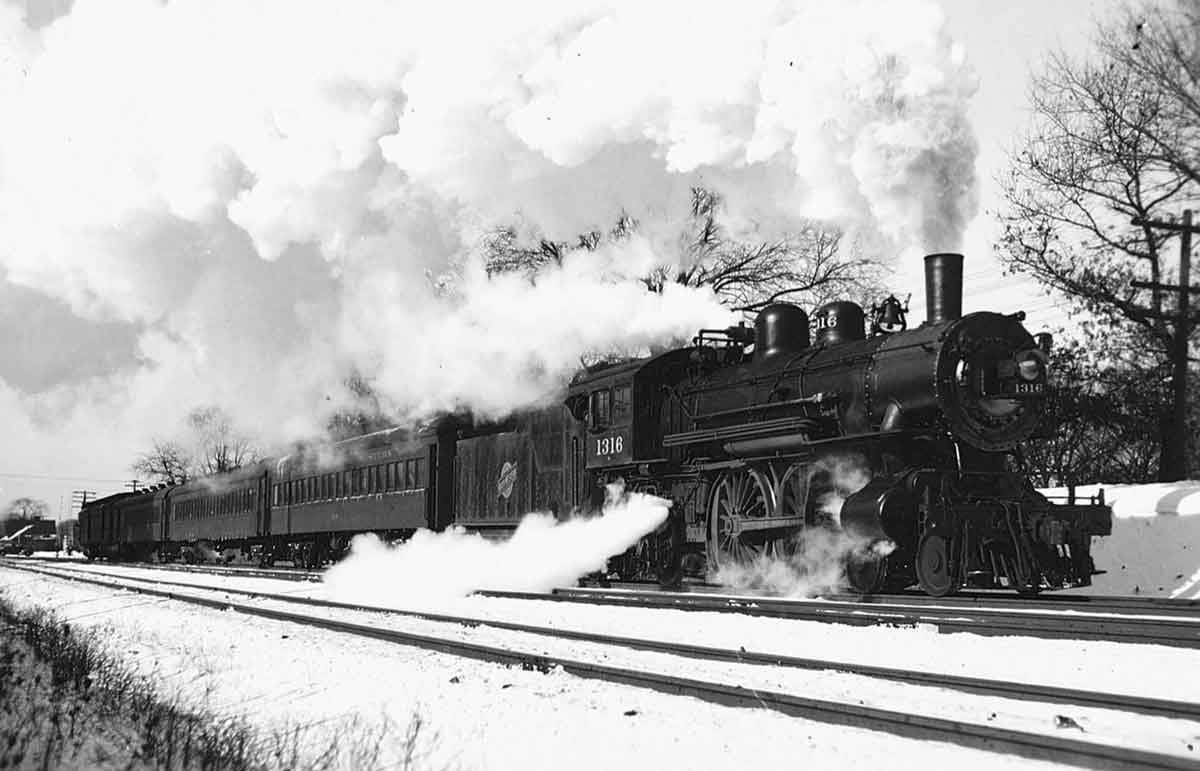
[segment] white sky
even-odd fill
[[[1092,20],[1109,12],[1115,3],[1110,0],[1013,0],[1004,4],[982,0],[941,0],[952,36],[962,43],[979,76],[979,87],[970,112],[980,144],[977,168],[980,181],[981,213],[968,230],[964,250],[967,256],[965,311],[987,308],[1005,311],[1027,310],[1031,329],[1053,328],[1067,323],[1059,302],[1042,295],[1033,283],[1002,278],[991,249],[996,230],[988,213],[999,205],[994,177],[1004,165],[1005,151],[1027,119],[1025,93],[1027,74],[1055,46],[1083,52]],[[0,279],[0,379],[19,392],[33,393],[52,385],[115,372],[137,365],[137,328],[120,321],[97,323],[75,317],[65,303]],[[122,452],[90,452],[83,460],[74,451],[66,465],[24,458],[17,447],[0,453],[0,502],[26,495],[46,500],[57,513],[69,507],[72,489],[90,489],[103,494],[121,488],[118,480],[128,478],[130,458]],[[26,0],[25,5],[31,23],[43,23],[68,10],[67,0]],[[894,284],[897,295],[912,293],[914,310],[923,303],[919,264],[900,271]],[[92,480],[40,479],[78,475]]]

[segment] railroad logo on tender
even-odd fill
[[[497,487],[500,498],[508,499],[511,495],[517,478],[517,464],[506,461],[503,465],[498,476]]]

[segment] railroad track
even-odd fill
[[[1112,614],[1146,616],[1171,616],[1200,619],[1200,600],[1142,597],[1046,594],[1029,599],[1005,592],[972,591],[941,598],[931,597],[920,592],[910,591],[891,595],[862,595],[840,592],[822,594],[816,599],[885,607],[931,606],[972,610],[1009,610],[1015,612],[1038,610],[1060,612],[1069,610],[1092,614]],[[248,566],[159,563],[85,563],[90,564],[114,564],[134,568],[315,582],[323,580],[324,571],[298,568],[261,568]],[[686,585],[679,591],[690,594],[733,596],[735,591],[741,591],[737,596],[744,600],[787,600],[761,592],[734,590],[718,584],[699,582]],[[665,592],[652,582],[615,582],[606,589],[660,594]],[[71,562],[48,557],[33,556],[20,558],[58,564],[71,564]]]
[[[883,605],[927,605],[971,609],[994,608],[1026,611],[1043,610],[1052,612],[1075,611],[1086,613],[1152,616],[1171,616],[1200,618],[1200,600],[1176,599],[1161,597],[1136,597],[1046,594],[1028,598],[1000,592],[969,592],[938,598],[914,592],[892,595],[859,595],[847,593],[822,594],[822,598],[836,601]]]
[[[21,559],[64,566],[75,564],[99,565],[110,564],[114,566],[176,572],[280,579],[281,580],[318,582],[322,580],[322,571],[314,571],[297,568],[262,568],[250,566],[161,563],[123,563],[81,562],[77,560],[63,560],[52,557],[34,556]]]
[[[1105,613],[1155,616],[1170,615],[1200,618],[1200,600],[1159,597],[1143,597],[1100,595],[1075,595],[1051,593],[1025,597],[1009,592],[976,590],[960,592],[941,598],[930,596],[915,589],[893,594],[865,595],[848,592],[826,592],[807,599],[820,599],[841,602],[888,606],[928,605],[970,609],[991,608],[1018,611],[1045,610],[1055,612],[1069,610],[1087,613]],[[606,586],[581,587],[657,593],[674,591],[682,593],[711,594],[749,598],[787,599],[759,590],[743,590],[707,582],[687,583],[675,590],[664,589],[651,582],[614,582]]]
[[[667,654],[700,660],[846,673],[907,684],[948,689],[976,695],[1131,712],[1175,719],[1200,720],[1200,704],[888,668],[751,651],[717,648],[419,611],[405,611],[253,591],[209,587],[158,579],[121,576],[119,582],[97,577],[94,572],[65,569],[41,569],[0,560],[0,565],[80,582],[329,629],[491,662],[543,669],[558,667],[575,675],[690,696],[726,705],[766,708],[819,721],[884,731],[912,738],[929,739],[1091,768],[1198,768],[1193,758],[909,713],[690,678],[587,662],[572,658],[389,629],[228,601],[227,596],[234,595],[306,606],[388,614],[471,628],[482,627]],[[179,587],[193,591],[227,595],[225,599],[184,594],[155,586]]]
[[[1036,598],[1020,598],[1000,592],[973,592],[940,599],[913,592],[896,595],[825,594],[816,600],[783,598],[760,594],[732,594],[715,584],[691,584],[676,593],[629,582],[615,589],[561,588],[551,594],[479,592],[485,596],[689,610],[736,613],[858,625],[932,625],[944,633],[967,632],[986,635],[1012,635],[1166,645],[1176,647],[1200,647],[1200,601],[1128,597],[1044,595]],[[124,567],[180,572],[318,582],[324,577],[321,571],[220,566],[138,563],[117,565]],[[48,558],[33,558],[63,566],[65,562]]]
[[[1055,614],[1044,610],[980,605],[973,608],[948,603],[899,600],[873,603],[856,596],[853,600],[800,600],[763,596],[729,595],[706,592],[659,592],[580,588],[558,589],[549,594],[519,592],[483,591],[478,594],[499,598],[583,603],[629,607],[665,608],[688,611],[719,612],[854,625],[931,626],[944,633],[967,632],[984,635],[1017,635],[1051,639],[1076,639],[1200,648],[1200,614],[1153,616],[1129,613],[1114,614],[1057,607]]]

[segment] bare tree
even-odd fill
[[[370,379],[355,369],[343,382],[354,399],[354,407],[335,412],[325,424],[330,437],[336,441],[366,434],[392,426],[395,421],[387,416]]]
[[[606,232],[595,230],[580,234],[574,242],[558,242],[542,237],[533,239],[532,244],[512,225],[502,226],[489,233],[483,240],[482,249],[488,274],[522,272],[532,276],[548,266],[561,266],[567,253],[573,249],[596,250],[602,243],[619,241],[635,231],[637,227],[637,220],[623,213],[612,228]]]
[[[848,257],[842,252],[843,232],[814,222],[796,233],[771,241],[745,243],[731,237],[719,221],[722,199],[715,191],[693,187],[688,230],[681,239],[681,257],[678,267],[660,269],[644,280],[649,288],[659,291],[668,283],[711,288],[727,304],[737,307],[751,306],[787,294],[787,299],[814,306],[833,298],[862,298],[877,292],[881,266],[874,261],[859,257]]]
[[[734,238],[720,222],[722,199],[716,191],[694,187],[685,231],[681,234],[671,266],[660,267],[641,279],[650,290],[661,292],[668,283],[710,288],[725,304],[735,307],[751,306],[786,292],[788,300],[814,305],[836,296],[864,298],[877,293],[882,269],[878,263],[859,257],[848,257],[843,251],[843,233],[815,222],[797,232],[774,240],[747,242]],[[566,254],[573,249],[593,250],[606,243],[616,243],[637,231],[638,221],[625,214],[607,231],[592,231],[579,235],[573,242],[557,242],[543,238],[533,240],[532,245],[514,226],[494,230],[482,244],[489,274],[520,271],[532,276],[548,266],[561,265]]]
[[[1133,289],[1132,280],[1166,283],[1177,252],[1174,234],[1132,224],[1132,220],[1168,219],[1200,199],[1200,182],[1195,165],[1200,116],[1194,109],[1200,94],[1197,36],[1194,25],[1186,32],[1180,31],[1194,10],[1150,6],[1143,16],[1130,9],[1117,22],[1098,26],[1096,53],[1091,59],[1074,60],[1061,53],[1051,58],[1044,71],[1033,78],[1030,93],[1034,116],[1031,128],[1011,157],[1008,174],[1001,180],[1006,207],[999,215],[1004,228],[998,256],[1012,270],[1026,273],[1096,316],[1098,327],[1090,330],[1098,341],[1119,332],[1133,365],[1158,372],[1169,360],[1180,327],[1165,321],[1166,298],[1161,290]],[[1153,388],[1144,396],[1161,399],[1153,422],[1160,428],[1160,463],[1165,461],[1172,427],[1169,389]]]
[[[20,497],[7,504],[0,518],[3,522],[4,536],[10,535],[20,529],[34,521],[46,519],[50,513],[50,507],[46,502],[36,499],[25,497]]]
[[[1144,396],[1161,378],[1161,372],[1147,371],[1116,361],[1095,347],[1073,342],[1056,348],[1051,355],[1051,368],[1055,372],[1056,386],[1049,398],[1047,413],[1053,421],[1040,436],[1025,443],[1022,449],[1027,472],[1039,486],[1059,486],[1101,480],[1114,483],[1143,483],[1156,477],[1159,437],[1155,422],[1157,402]]]
[[[209,406],[193,410],[188,417],[188,425],[193,435],[196,449],[192,456],[195,472],[199,475],[224,473],[258,461],[262,456],[251,439],[236,429],[229,415],[219,407]]]
[[[1155,3],[1140,6],[1126,6],[1117,25],[1110,27],[1100,36],[1099,47],[1106,59],[1155,89],[1162,99],[1156,100],[1157,120],[1132,122],[1128,127],[1137,131],[1147,141],[1147,152],[1156,160],[1192,182],[1200,184],[1200,4],[1193,0],[1181,0],[1167,5]]]
[[[132,471],[151,480],[172,485],[186,483],[191,476],[193,458],[180,442],[161,439],[155,439],[150,451],[141,454],[131,467]]]

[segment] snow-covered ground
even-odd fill
[[[814,768],[894,767],[1051,768],[1056,767],[937,743],[909,740],[864,730],[831,726],[761,710],[720,707],[692,699],[577,678],[555,670],[548,673],[522,670],[226,612],[220,612],[0,569],[6,595],[23,605],[47,605],[79,625],[103,630],[108,648],[182,698],[228,713],[249,715],[260,726],[312,725],[318,731],[340,731],[346,721],[357,720],[358,727],[389,720],[399,737],[416,714],[424,723],[418,742],[421,769],[598,769],[664,767],[687,769],[795,768],[798,762]]]
[[[798,757],[820,768],[958,763],[987,768],[1010,768],[1015,761],[986,753],[812,723],[759,710],[740,710],[552,673],[527,672],[237,615],[188,607],[169,601],[0,570],[0,585],[17,603],[52,607],[73,624],[104,629],[109,648],[189,700],[234,713],[251,705],[255,721],[269,728],[314,723],[338,730],[349,717],[367,724],[385,719],[402,728],[413,713],[426,721],[421,747],[430,768],[601,768],[670,765],[681,768],[743,768],[750,757],[759,768],[793,767]],[[1196,670],[1200,653],[1173,648],[940,634],[930,629],[853,628],[767,618],[492,600],[473,596],[441,610],[570,628],[870,663],[1192,701],[1200,700],[1200,683],[1178,674]],[[954,719],[1053,734],[1061,714],[1092,739],[1179,753],[1200,733],[1200,724],[1071,707],[1039,705],[880,682],[852,675],[682,660],[661,654],[616,650],[519,634],[342,611],[317,611],[320,615],[499,645],[523,645],[525,650],[728,682],[898,710],[914,709]],[[188,576],[208,585],[320,595],[325,586],[226,576]],[[120,573],[170,579],[184,577],[128,567]]]
[[[101,630],[110,650],[181,698],[228,713],[247,715],[265,729],[308,724],[319,734],[389,724],[400,737],[415,714],[424,722],[418,740],[419,768],[499,769],[672,767],[681,769],[914,767],[1037,768],[1037,763],[939,744],[826,725],[760,710],[738,709],[565,675],[515,669],[236,614],[190,607],[172,601],[45,578],[0,568],[0,591],[19,604],[50,607],[74,625]],[[324,585],[230,576],[187,575],[123,567],[127,575],[371,603],[390,596],[394,605],[568,628],[836,660],[1196,702],[1200,700],[1200,651],[1096,642],[946,635],[931,629],[860,628],[767,618],[450,597],[436,592],[407,597],[382,573],[373,586]],[[974,697],[928,688],[903,687],[832,672],[786,672],[747,665],[670,663],[671,657],[607,651],[477,627],[456,627],[337,611],[322,614],[489,642],[521,642],[535,650],[629,666],[653,662],[687,676],[732,679],[740,683],[898,709],[919,704],[923,711],[971,721],[990,714],[997,725],[1053,733],[1064,729],[1089,740],[1122,742],[1160,751],[1190,753],[1200,749],[1200,724]],[[1115,510],[1113,535],[1095,543],[1096,562],[1105,571],[1090,593],[1200,596],[1200,483],[1104,488]],[[1077,728],[1055,728],[1059,714],[1070,719]]]
[[[1195,599],[1200,597],[1200,481],[1140,485],[1090,485],[1076,488],[1077,495],[1094,495],[1102,486],[1107,502],[1114,507],[1113,534],[1093,541],[1093,555],[1097,568],[1108,572],[1094,578],[1093,587],[1072,592],[1107,595],[1145,595]],[[1051,495],[1066,496],[1065,488],[1043,491]]]

